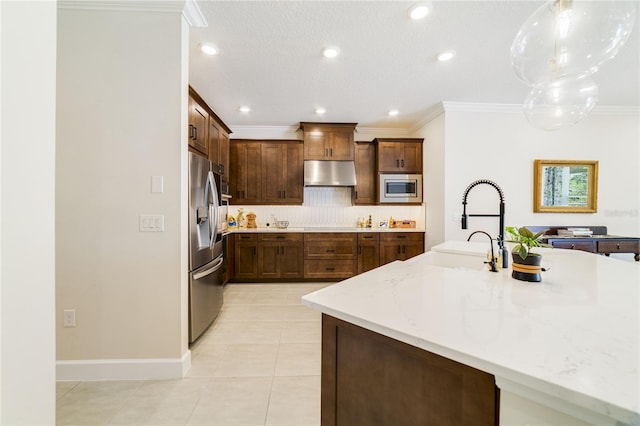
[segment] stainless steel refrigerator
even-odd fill
[[[193,343],[204,333],[213,322],[220,311],[223,301],[223,276],[225,265],[225,259],[224,240],[220,224],[222,219],[220,186],[221,180],[221,169],[219,165],[213,164],[205,158],[189,152],[189,313],[189,342]]]

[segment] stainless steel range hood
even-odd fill
[[[356,186],[355,166],[353,161],[348,161],[306,160],[304,163],[304,186]]]

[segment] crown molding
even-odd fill
[[[428,109],[425,117],[418,121],[409,129],[409,133],[414,133],[416,132],[425,126],[430,122],[439,116],[445,113],[444,104],[441,102]]]
[[[206,27],[207,23],[200,9],[195,0],[91,0],[58,0],[57,5],[59,9],[80,10],[113,11],[141,12],[178,13],[182,14],[190,25],[196,27]]]
[[[203,28],[209,26],[205,18],[196,1],[197,0],[186,0],[184,5],[183,14],[188,24],[192,27],[201,27]]]

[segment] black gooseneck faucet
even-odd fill
[[[489,264],[491,273],[492,272],[498,272],[498,267],[497,269],[495,254],[493,248],[493,238],[487,233],[483,231],[474,231],[473,233],[469,235],[467,241],[470,241],[471,237],[475,234],[480,233],[485,235],[489,238],[490,242],[491,250],[491,260],[487,262],[483,262],[486,264]]]
[[[504,194],[500,187],[493,181],[485,179],[481,179],[473,182],[467,187],[464,193],[462,201],[463,207],[463,212],[461,220],[462,229],[467,229],[467,217],[499,217],[499,234],[497,238],[497,242],[502,254],[502,268],[508,268],[508,256],[504,241],[504,215],[505,211]],[[467,215],[466,211],[467,199],[469,193],[472,189],[481,184],[486,184],[491,186],[496,189],[500,197],[499,214],[471,214]]]

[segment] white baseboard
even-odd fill
[[[191,353],[188,349],[181,358],[137,359],[110,359],[88,360],[62,360],[56,362],[56,381],[105,381],[128,380],[146,380],[177,379],[184,378],[191,366]]]

